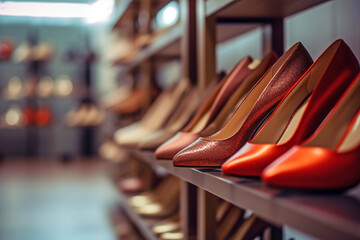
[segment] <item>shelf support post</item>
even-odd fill
[[[181,53],[183,73],[183,77],[189,79],[192,84],[196,85],[197,81],[197,49],[196,42],[197,36],[196,31],[197,33],[196,18],[196,0],[180,0],[181,22],[182,32],[183,34],[181,40]]]
[[[199,69],[197,86],[199,87],[201,94],[205,90],[209,83],[215,79],[216,75],[216,20],[214,17],[206,17],[206,7],[205,0],[197,0],[197,20],[198,34],[197,32],[198,39],[197,43],[198,47],[198,52],[199,60],[198,69]]]
[[[180,207],[181,223],[181,229],[185,239],[196,239],[197,221],[197,213],[196,209],[197,197],[197,190],[196,186],[193,185],[182,180],[181,183]]]
[[[200,188],[198,188],[198,206],[197,204],[198,212],[198,222],[197,239],[202,240],[216,240],[216,212],[218,200],[218,198],[214,195]]]
[[[284,23],[283,18],[275,18],[277,19],[273,19],[270,24],[271,26],[272,32],[271,36],[272,48],[279,56],[283,55],[284,51]]]

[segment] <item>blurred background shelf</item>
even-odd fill
[[[120,199],[121,205],[119,206],[123,213],[130,219],[131,223],[133,223],[138,231],[139,231],[144,239],[153,240],[157,240],[158,238],[151,230],[150,226],[155,223],[157,222],[155,221],[150,219],[148,220],[141,218],[127,202],[126,199],[128,198],[120,191],[122,190],[118,190],[118,192]]]

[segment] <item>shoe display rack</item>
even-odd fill
[[[222,174],[220,169],[208,168],[196,168],[174,167],[171,160],[157,160],[152,152],[129,148],[125,150],[131,155],[149,164],[157,171],[165,171],[181,180],[180,209],[182,231],[186,239],[216,239],[215,226],[216,199],[220,198],[243,209],[248,209],[260,217],[279,227],[277,234],[272,235],[272,239],[282,239],[281,226],[288,226],[316,238],[325,239],[360,239],[360,188],[356,187],[346,192],[321,193],[284,190],[266,187],[259,179],[231,176]],[[327,1],[323,0],[308,0],[302,1],[280,0],[269,1],[253,0],[179,0],[181,16],[180,22],[161,35],[157,39],[141,49],[126,63],[114,61],[114,66],[122,68],[121,76],[131,74],[132,70],[147,61],[152,61],[158,57],[179,55],[181,59],[183,77],[189,79],[192,83],[197,85],[201,93],[215,76],[216,64],[216,45],[221,42],[244,33],[256,27],[267,25],[271,29],[262,48],[265,53],[271,49],[280,55],[284,52],[284,18],[313,7]],[[121,25],[129,15],[136,15],[141,1],[127,0],[117,7],[113,26],[113,30]],[[142,218],[138,216],[134,210],[123,200],[122,207],[129,218],[137,227],[146,239],[157,239]],[[148,9],[150,15],[170,1],[152,1],[153,6]]]

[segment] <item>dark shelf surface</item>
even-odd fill
[[[215,16],[218,18],[281,18],[289,16],[327,1],[328,0],[304,0],[300,1],[286,0],[274,0],[270,1],[258,0],[221,0],[223,1],[215,0],[208,0],[206,3],[206,12],[207,16]]]
[[[174,175],[181,179],[216,195],[242,208],[250,209],[260,216],[274,223],[287,225],[311,235],[323,239],[360,239],[360,186],[355,187],[345,192],[339,193],[296,192],[289,190],[285,190],[266,187],[259,179],[223,175],[219,169],[212,169],[200,168],[202,169],[174,167],[171,160],[156,160],[154,156],[153,152],[130,149],[130,152],[157,168],[160,167],[166,169],[169,173]]]

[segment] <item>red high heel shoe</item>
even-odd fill
[[[173,160],[174,166],[189,166],[193,167],[198,166],[215,167],[219,167],[240,148],[246,143],[276,106],[294,84],[312,64],[312,60],[309,54],[301,43],[297,43],[286,52],[268,71],[253,88],[238,108],[231,118],[222,129],[210,137],[200,138],[177,154]]]
[[[289,188],[327,190],[338,190],[351,187],[360,182],[360,81],[360,73],[353,83],[347,90],[323,123],[310,138],[301,145],[294,146],[265,169],[262,175],[263,181],[269,185]]]
[[[46,106],[43,106],[39,108],[36,113],[36,122],[38,126],[46,126],[50,124],[51,120],[51,112],[50,108]]]
[[[309,69],[299,80],[295,87],[291,90],[278,106],[265,125],[253,139],[245,144],[242,148],[227,161],[223,164],[222,169],[223,173],[229,174],[260,177],[262,171],[273,161],[284,153],[294,145],[302,142],[314,132],[333,107],[360,70],[359,64],[354,55],[350,49],[343,40],[337,40],[325,50],[322,54]]]
[[[248,67],[252,60],[249,56],[246,56],[223,78],[206,101],[202,105],[197,113],[186,127],[156,149],[155,154],[156,158],[161,159],[172,159],[175,154],[182,149],[194,141],[199,137],[201,131],[208,126],[208,125],[215,117],[221,108],[235,90],[252,70]]]
[[[26,126],[30,126],[35,124],[36,115],[36,111],[34,107],[35,106],[29,105],[25,107],[23,111],[23,117],[24,125]]]

